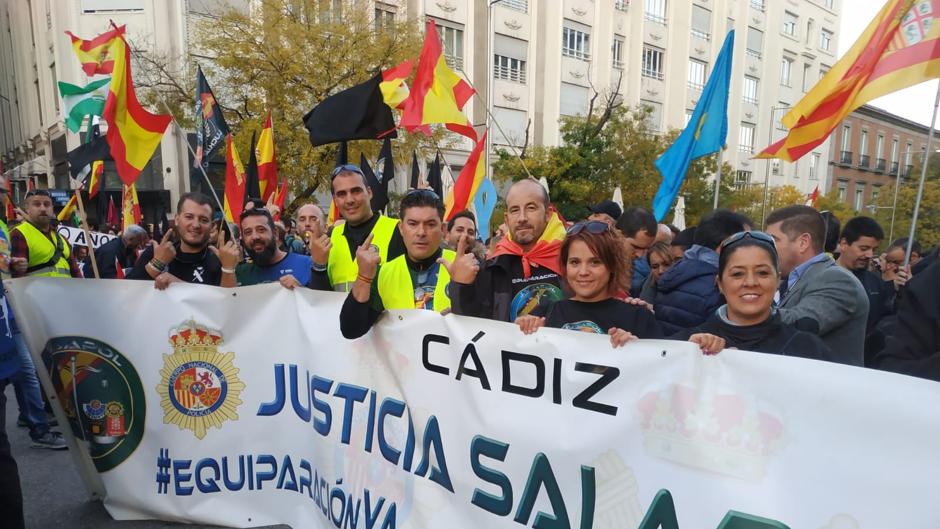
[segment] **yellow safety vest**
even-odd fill
[[[68,241],[62,238],[55,229],[51,229],[52,241],[31,223],[27,221],[15,226],[14,231],[19,231],[24,237],[29,248],[28,263],[28,268],[34,270],[27,272],[27,276],[71,277],[69,260],[70,254],[70,247]],[[58,261],[47,266],[42,266],[50,261],[56,253],[57,244],[62,244],[62,253]],[[33,269],[40,266],[41,268]]]
[[[330,282],[335,291],[348,292],[357,278],[358,272],[358,266],[349,250],[349,245],[344,235],[346,222],[333,229],[331,235],[332,249],[328,258],[327,271]],[[380,256],[380,264],[385,263],[387,259],[388,249],[392,237],[397,227],[398,220],[381,215],[372,230],[373,238],[372,243],[378,247]]]
[[[405,256],[403,255],[382,266],[379,270],[377,288],[383,304],[386,309],[408,309],[423,308],[420,298],[416,295],[415,290]],[[439,267],[436,285],[434,289],[433,308],[434,312],[441,312],[451,307],[451,301],[446,293],[446,286],[450,281],[450,277],[445,267],[441,265],[435,265]],[[455,252],[445,249],[442,256],[452,262],[456,256]]]

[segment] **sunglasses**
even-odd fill
[[[246,209],[242,211],[240,215],[240,219],[244,219],[245,217],[259,213],[263,215],[271,217],[271,212],[267,208],[263,207],[253,207],[255,208]]]
[[[586,230],[588,233],[595,234],[601,234],[610,231],[610,226],[606,222],[596,221],[583,221],[575,224],[567,230],[567,235],[576,235]]]
[[[361,169],[357,166],[352,164],[343,164],[335,167],[331,174],[331,179],[334,178],[342,172],[352,172],[364,176],[364,174]]]
[[[725,239],[720,245],[719,250],[721,250],[734,245],[740,242],[746,238],[750,238],[756,241],[770,246],[776,254],[776,244],[774,238],[763,231],[741,231]]]

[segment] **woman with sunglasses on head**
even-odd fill
[[[571,296],[536,310],[545,316],[530,315],[517,317],[516,322],[525,334],[530,334],[543,326],[610,335],[612,346],[619,347],[632,340],[663,338],[662,333],[653,314],[645,307],[620,301],[617,297],[626,287],[628,264],[622,248],[622,238],[603,221],[589,221],[576,224],[569,229],[560,249],[561,268],[565,286]],[[689,338],[708,352],[719,352],[723,347],[722,340],[705,334]]]
[[[773,305],[774,297],[779,285],[779,273],[778,258],[773,237],[759,231],[743,231],[728,238],[720,245],[717,281],[719,289],[726,301],[708,320],[698,327],[681,331],[671,338],[684,339],[696,333],[710,333],[725,339],[728,347],[759,352],[824,360],[829,358],[829,349],[816,335],[798,330],[795,326],[783,322]]]

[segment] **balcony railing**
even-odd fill
[[[764,12],[765,8],[765,4],[763,0],[751,0],[750,2],[750,6],[755,9],[759,11]]]
[[[899,167],[899,162],[895,161],[891,164],[890,174],[897,174]]]
[[[758,99],[755,97],[748,96],[744,96],[742,100],[746,103],[754,104],[758,104]]]
[[[498,4],[524,13],[528,12],[527,11],[527,0],[503,0]]]
[[[659,25],[666,26],[666,20],[665,16],[659,15],[654,13],[646,12],[645,17],[646,20]]]
[[[882,173],[884,173],[886,168],[886,159],[882,158],[877,158],[876,163],[875,171]]]
[[[851,165],[853,158],[853,151],[841,151],[840,164],[843,165]]]
[[[691,29],[691,35],[701,40],[710,41],[711,37],[711,34],[707,32],[696,29]]]
[[[641,70],[641,76],[660,80],[664,80],[664,74],[661,70],[650,68],[643,67]]]
[[[746,48],[746,55],[753,57],[757,59],[761,59],[762,55],[760,51],[756,50],[753,50],[748,48],[747,50]]]
[[[861,154],[863,155],[860,155],[859,164],[858,166],[861,168],[865,168],[866,169],[870,167],[870,155],[865,154]]]
[[[505,66],[497,65],[494,68],[494,78],[497,79],[512,81],[524,84],[526,83],[526,71],[518,68],[510,68]]]
[[[687,86],[691,89],[700,92],[704,90],[704,83],[700,83],[692,81],[688,81]]]

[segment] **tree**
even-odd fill
[[[940,244],[940,157],[933,157],[929,164],[914,238],[926,249]],[[919,163],[911,170],[909,179],[903,180],[898,190],[897,205],[894,221],[893,238],[907,237],[909,235],[921,172]],[[875,205],[874,218],[880,223],[885,231],[885,236],[888,237],[891,230],[891,220],[894,203],[894,188],[888,192],[883,188]]]
[[[266,112],[272,113],[279,176],[288,178],[296,203],[314,193],[318,187],[326,183],[336,160],[336,146],[311,147],[302,118],[311,108],[330,95],[366,80],[382,70],[419,56],[423,35],[417,20],[376,21],[370,1],[358,0],[344,4],[341,12],[333,8],[340,3],[320,0],[257,0],[248,10],[222,2],[217,3],[215,15],[194,23],[191,55],[183,58],[144,54],[138,59],[142,67],[139,83],[164,99],[184,126],[192,126],[194,73],[196,63],[201,64],[235,136],[240,153],[247,153],[251,134],[260,132]],[[437,147],[447,148],[453,135],[438,130],[431,139],[418,135],[403,135],[401,131],[392,151],[401,166],[409,163],[412,149],[432,154]],[[349,160],[358,164],[359,152],[365,152],[370,160],[375,160],[380,146],[378,141],[350,142]]]

